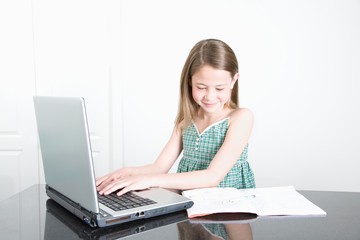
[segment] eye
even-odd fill
[[[222,91],[226,88],[216,88],[217,91]]]
[[[200,90],[205,90],[207,88],[198,86],[197,89]]]

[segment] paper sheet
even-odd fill
[[[226,213],[233,212],[254,213],[260,216],[291,216],[295,215],[299,216],[320,215],[326,215],[326,212],[317,206],[295,190],[294,186],[288,186],[284,187],[259,188],[253,189],[244,189],[240,190],[233,188],[207,188],[184,191],[183,195],[193,200],[195,205],[187,210],[190,217],[202,216],[215,213]]]

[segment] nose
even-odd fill
[[[208,100],[212,100],[215,96],[215,91],[211,89],[208,89],[205,95],[205,99]]]

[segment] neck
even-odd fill
[[[224,108],[221,112],[209,113],[204,112],[202,109],[199,110],[197,114],[197,118],[202,121],[210,123],[216,122],[225,118],[228,117],[232,110],[228,108]]]

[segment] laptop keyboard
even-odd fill
[[[155,204],[156,202],[150,199],[141,197],[137,195],[130,192],[127,193],[123,195],[119,196],[118,196],[114,193],[107,195],[102,195],[98,194],[98,202],[110,208],[115,211],[118,211],[125,210],[137,207]]]

